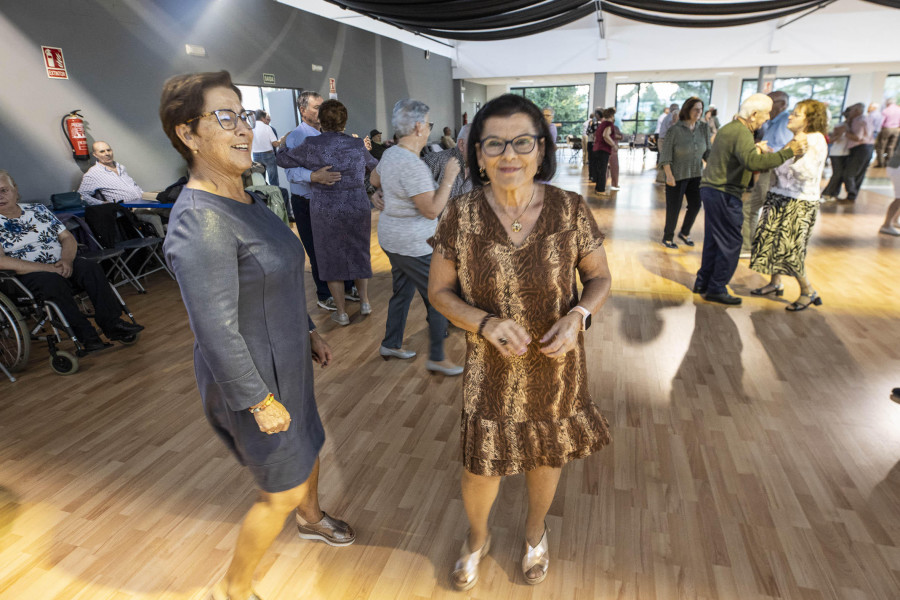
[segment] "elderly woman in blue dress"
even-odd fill
[[[327,365],[333,356],[330,348],[318,334],[304,309],[304,251],[298,239],[260,199],[242,188],[241,175],[251,164],[253,113],[243,110],[240,93],[227,72],[178,75],[165,82],[159,113],[166,135],[188,164],[190,177],[172,212],[164,249],[167,261],[175,273],[196,340],[194,348],[195,373],[207,420],[236,458],[250,469],[260,490],[241,527],[232,560],[223,580],[212,589],[214,600],[259,600],[252,588],[252,576],[263,555],[282,529],[287,516],[295,512],[300,537],[339,546],[352,544],[356,536],[349,525],[324,513],[318,504],[319,453],[325,437],[313,394],[312,361]]]

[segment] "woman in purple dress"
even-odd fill
[[[374,169],[378,162],[367,150],[362,140],[343,133],[349,115],[344,105],[336,100],[327,100],[319,108],[319,119],[323,134],[307,138],[304,143],[279,155],[279,165],[287,167],[301,166],[313,171],[326,166],[341,174],[341,179],[332,185],[312,184],[310,211],[315,250],[320,278],[326,281],[338,308],[331,318],[340,325],[349,325],[344,290],[344,281],[353,279],[360,296],[362,316],[372,313],[367,290],[368,281],[372,276],[370,256],[371,206],[364,183],[365,173]]]

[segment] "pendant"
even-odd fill
[[[522,226],[517,219],[512,223],[511,227],[512,231],[517,233],[522,230]]]

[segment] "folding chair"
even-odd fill
[[[141,294],[147,292],[138,280],[152,273],[163,270],[174,280],[174,276],[168,268],[160,252],[161,238],[154,235],[147,235],[142,231],[141,224],[129,210],[120,204],[91,205],[85,208],[85,220],[104,249],[114,249],[123,251],[124,268],[114,266],[107,274],[107,277],[116,273],[120,276],[117,286],[126,281],[136,287]],[[128,267],[139,260],[141,251],[145,252],[143,260],[136,268]]]

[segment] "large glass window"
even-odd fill
[[[703,100],[707,107],[711,101],[712,80],[673,82],[669,81],[620,84],[616,85],[616,118],[621,121],[623,134],[651,134],[656,131],[658,120],[664,109],[672,103],[681,104],[690,97],[696,96]]]
[[[828,106],[831,116],[831,126],[837,125],[844,108],[849,79],[848,75],[841,77],[809,77],[781,78],[775,79],[774,90],[786,92],[790,97],[790,109],[798,101],[810,98],[823,102]],[[746,79],[742,81],[741,103],[757,91],[757,79]]]
[[[887,77],[885,82],[884,99],[893,98],[897,104],[900,104],[900,74],[894,74]]]
[[[555,110],[554,121],[557,125],[558,141],[565,140],[568,134],[580,138],[583,126],[589,115],[589,101],[590,85],[583,85],[554,86],[546,87],[523,87],[511,88],[511,93],[522,95],[532,101],[541,109],[549,106]]]

